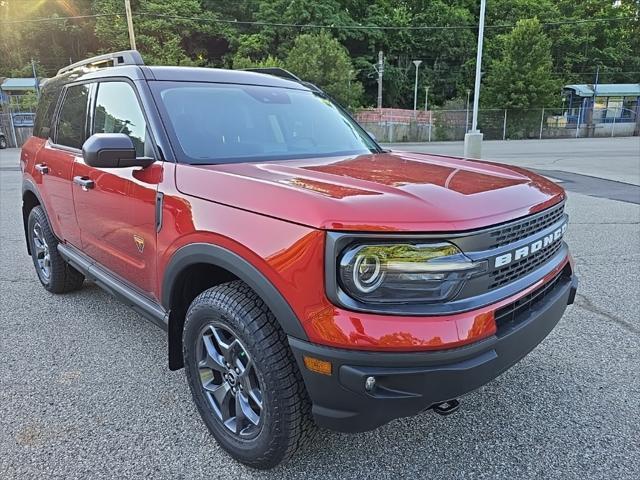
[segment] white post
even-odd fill
[[[542,109],[541,121],[540,124],[540,128],[539,139],[542,139],[543,124],[544,120],[544,106]]]
[[[580,119],[582,110],[582,106],[580,106],[579,109],[577,118],[576,137],[577,139],[579,136]]]
[[[504,112],[503,129],[503,140],[506,140],[506,135],[507,117],[507,110],[506,108]]]
[[[428,98],[429,86],[426,86],[425,89],[425,112],[429,111],[428,110]]]
[[[483,42],[485,16],[486,4],[486,0],[481,0],[480,9],[478,39],[475,78],[472,125],[472,130],[465,135],[464,156],[468,158],[481,158],[482,141],[483,135],[477,128],[480,91],[481,69]]]
[[[15,131],[15,126],[13,120],[13,114],[11,109],[10,108],[8,112],[11,131],[14,144],[14,148],[18,148],[20,147],[18,144]]]
[[[465,134],[468,133],[469,128],[468,130],[469,111],[469,105],[470,93],[470,89],[467,89],[467,97],[466,108],[465,127]]]
[[[616,116],[614,114],[612,125],[611,133],[611,137],[614,137],[614,132]]]

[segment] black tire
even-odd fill
[[[32,258],[38,277],[44,288],[53,293],[64,293],[80,289],[84,280],[84,276],[65,261],[58,252],[58,240],[52,231],[47,218],[41,206],[36,206],[30,212],[28,219],[28,237]]]
[[[4,136],[0,136],[0,149],[4,149],[7,148],[7,142],[5,137]]]
[[[186,376],[196,405],[203,420],[220,445],[235,459],[253,468],[268,469],[288,460],[298,448],[310,439],[315,429],[311,416],[311,405],[300,373],[284,334],[273,315],[256,293],[242,281],[234,281],[208,289],[199,295],[192,303],[187,313],[183,334],[183,350]],[[211,384],[217,389],[230,382],[224,373],[211,369],[210,383],[202,379],[208,375],[207,367],[202,365],[213,357],[206,355],[205,337],[216,340],[218,335],[226,335],[226,341],[233,347],[232,337],[238,340],[236,351],[245,351],[237,357],[246,359],[254,370],[250,374],[255,374],[254,383],[260,391],[262,409],[252,408],[259,411],[259,419],[256,425],[247,420],[247,437],[243,437],[235,426],[243,424],[236,419],[232,427],[224,423],[221,411],[214,404]],[[244,390],[239,386],[234,398],[236,413],[239,397],[249,399],[246,384]],[[242,385],[242,380],[238,376],[232,385]],[[212,328],[218,333],[211,336]],[[204,382],[210,386],[205,390]],[[221,365],[216,362],[215,369]]]

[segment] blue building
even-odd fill
[[[590,124],[613,123],[636,123],[638,118],[640,99],[640,82],[630,84],[584,84],[566,85],[562,91],[566,99],[567,117],[568,123],[583,123]]]

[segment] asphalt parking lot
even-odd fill
[[[165,334],[92,284],[77,293],[57,296],[42,290],[25,249],[20,213],[20,177],[17,149],[0,152],[0,479],[70,478],[305,478],[485,478],[640,479],[640,187],[640,138],[627,139],[485,142],[485,157],[542,170],[568,187],[570,223],[567,238],[575,257],[581,282],[577,300],[551,335],[524,360],[487,386],[463,398],[461,410],[448,418],[429,413],[396,421],[371,433],[352,435],[321,431],[312,445],[297,455],[289,464],[267,473],[250,470],[227,457],[209,436],[192,403],[183,373],[167,370]],[[460,143],[409,146],[415,150],[461,154]],[[623,201],[607,199],[613,183],[620,189]]]

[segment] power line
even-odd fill
[[[83,15],[69,16],[56,16],[33,19],[18,20],[0,21],[1,25],[10,24],[37,23],[41,22],[54,21],[61,21],[94,18],[103,17],[124,16],[123,14],[109,13],[102,14]]]
[[[368,30],[391,31],[411,31],[444,30],[478,29],[478,25],[473,24],[461,25],[426,26],[395,26],[361,25],[310,24],[304,24],[258,21],[244,21],[232,19],[209,18],[203,17],[191,17],[175,15],[159,14],[144,12],[135,12],[132,16],[142,16],[175,20],[188,20],[232,25],[295,28],[327,29],[338,30]],[[104,17],[125,17],[124,13],[104,13],[100,14],[46,17],[33,19],[1,21],[0,24],[16,24],[85,19]],[[629,18],[619,17],[609,18],[554,21],[539,24],[543,26],[550,26],[597,23],[624,21],[629,21]],[[495,25],[488,25],[484,28],[492,29],[513,28],[516,24],[497,24]]]

